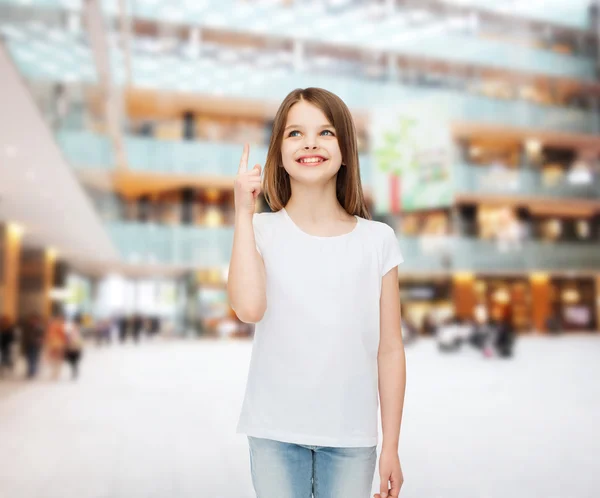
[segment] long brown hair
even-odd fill
[[[342,157],[342,165],[337,173],[336,182],[336,195],[339,202],[349,214],[371,219],[364,197],[360,176],[356,130],[352,116],[346,104],[336,95],[326,90],[319,88],[311,87],[304,89],[295,89],[285,97],[278,110],[275,117],[264,170],[263,189],[265,199],[272,211],[279,211],[286,205],[291,196],[291,187],[289,175],[282,165],[281,145],[288,114],[293,105],[303,100],[319,108],[324,114],[331,125],[335,128]]]

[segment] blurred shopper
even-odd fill
[[[112,325],[111,320],[107,319],[97,320],[94,335],[96,340],[96,344],[100,346],[104,344],[110,344],[112,339],[111,334],[112,329]]]
[[[46,335],[46,347],[52,380],[57,380],[60,376],[62,364],[64,358],[66,347],[66,340],[65,319],[63,313],[58,313],[51,321],[48,327]]]
[[[0,375],[4,375],[5,372],[11,373],[13,367],[12,348],[16,338],[16,330],[15,325],[8,315],[4,315],[0,317]]]
[[[474,316],[475,319],[472,332],[468,340],[470,344],[478,350],[485,351],[486,347],[490,347],[492,338],[495,332],[489,321],[489,315],[486,306],[482,304],[480,304],[475,307]]]
[[[405,345],[407,345],[413,342],[417,339],[418,335],[418,329],[412,321],[405,312],[404,306],[401,306],[401,325],[403,341]]]
[[[502,319],[499,324],[494,344],[497,355],[504,358],[508,358],[513,356],[513,351],[515,339],[516,338],[513,322],[512,308],[507,306],[503,313]]]
[[[423,331],[424,335],[428,336],[432,336],[432,337],[436,335],[436,322],[434,318],[433,311],[429,310],[425,315],[423,321]]]
[[[143,328],[144,322],[143,317],[138,314],[135,314],[132,319],[131,329],[132,331],[133,339],[136,344],[139,343]]]
[[[161,325],[161,321],[159,317],[155,316],[151,318],[150,325],[150,336],[153,337],[159,334],[160,332]]]
[[[559,335],[561,332],[561,325],[559,315],[556,311],[553,311],[546,321],[546,327],[548,331],[551,335]]]
[[[473,334],[474,328],[474,324],[467,320],[463,320],[454,315],[445,320],[443,324],[438,327],[436,338],[439,351],[446,352],[454,352],[459,351],[464,343],[468,341]]]
[[[129,325],[129,321],[125,315],[121,315],[118,319],[118,327],[119,339],[121,343],[125,342],[127,336]]]
[[[403,261],[396,235],[389,225],[371,220],[361,187],[358,162],[356,129],[350,111],[339,97],[320,88],[291,91],[277,111],[265,165],[264,190],[272,212],[255,213],[262,186],[260,164],[248,169],[249,148],[246,143],[234,184],[235,228],[227,289],[233,309],[243,321],[256,323],[257,330],[247,386],[237,431],[248,436],[256,495],[268,497],[282,496],[280,474],[272,469],[288,468],[287,482],[294,488],[283,494],[310,496],[316,482],[320,484],[318,495],[361,498],[370,496],[377,456],[378,421],[378,386],[380,390],[382,416],[388,421],[379,462],[380,493],[397,497],[403,480],[398,454],[398,439],[405,386],[405,358],[402,338],[397,265]]]
[[[65,352],[65,359],[70,366],[71,367],[72,379],[77,379],[79,374],[79,364],[82,356],[83,348],[82,323],[80,317],[76,317],[72,324],[71,323],[67,329]]]
[[[21,342],[22,349],[27,363],[27,371],[26,375],[29,379],[33,378],[37,375],[41,353],[44,341],[44,323],[41,317],[38,313],[31,313],[26,319],[22,327]]]

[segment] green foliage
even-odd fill
[[[380,171],[390,173],[394,175],[399,176],[410,171],[414,171],[418,169],[419,165],[416,159],[417,145],[414,133],[417,123],[416,119],[404,116],[400,116],[398,120],[398,126],[395,130],[385,132],[383,136],[383,143],[379,148],[375,150],[375,156],[378,167]]]

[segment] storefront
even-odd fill
[[[562,330],[569,331],[585,331],[596,330],[597,325],[596,314],[595,283],[593,277],[587,278],[560,278],[556,277],[551,279],[551,290],[550,294],[551,308],[552,312],[557,316],[560,322]]]
[[[416,326],[422,334],[429,335],[433,333],[431,324],[440,324],[455,313],[452,298],[452,286],[450,278],[439,278],[441,279],[405,280],[400,280],[400,296],[402,305],[403,317]]]
[[[408,237],[432,236],[437,235],[447,235],[451,232],[450,209],[437,209],[431,210],[408,213],[397,218],[396,232]]]
[[[512,324],[516,331],[521,332],[531,331],[532,327],[532,300],[530,283],[527,277],[479,277],[475,280],[474,285],[476,305],[483,305],[487,311],[487,315],[490,319],[501,320],[508,307],[512,313]]]

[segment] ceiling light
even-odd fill
[[[17,223],[11,223],[8,223],[8,228],[9,234],[10,234],[15,237],[19,238],[24,234],[25,230],[23,226]]]

